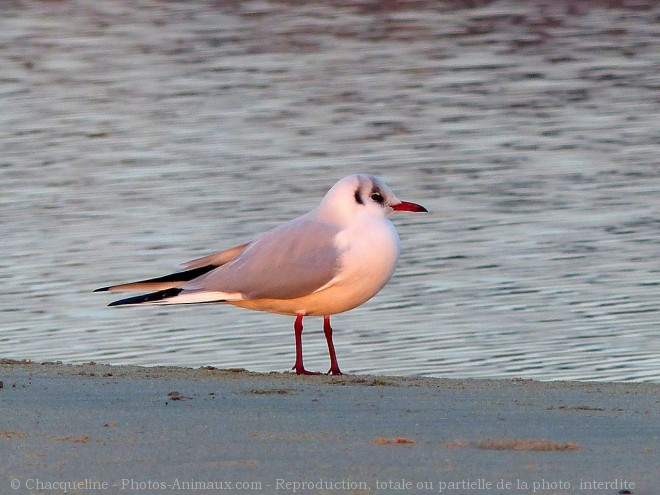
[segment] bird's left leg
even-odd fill
[[[333,375],[338,375],[342,374],[339,368],[332,338],[332,329],[330,323],[330,316],[324,316],[324,333],[326,338],[331,364],[328,374]]]

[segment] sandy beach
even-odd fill
[[[541,493],[656,494],[660,478],[657,470],[659,384],[559,382],[523,380],[461,380],[411,377],[325,376],[300,377],[289,373],[255,373],[237,369],[113,366],[90,363],[85,365],[43,364],[6,360],[0,365],[2,426],[0,430],[2,493],[166,493],[172,491],[232,493],[241,491],[265,493]]]

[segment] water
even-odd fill
[[[397,215],[403,254],[394,278],[378,296],[362,307],[333,318],[339,363],[346,372],[429,376],[660,381],[660,205],[659,126],[660,8],[655,1],[632,2],[474,2],[475,8],[459,8],[451,2],[140,2],[38,2],[4,5],[0,26],[0,189],[3,287],[0,308],[0,356],[17,359],[249,368],[257,371],[286,370],[293,364],[292,318],[217,306],[106,309],[113,296],[90,293],[97,286],[167,273],[179,263],[237,243],[311,209],[337,179],[360,170],[383,176],[401,198],[421,203],[432,212],[426,215]],[[304,338],[307,368],[325,370],[328,364],[320,319],[308,318]]]

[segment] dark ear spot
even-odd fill
[[[364,202],[361,196],[359,189],[357,189],[354,194],[355,201],[359,204],[365,205],[364,204]]]

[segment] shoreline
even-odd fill
[[[298,376],[292,373],[258,373],[237,369],[119,366],[92,363],[77,365],[0,360],[0,398],[3,408],[0,430],[1,456],[0,471],[7,482],[17,485],[16,493],[41,493],[58,488],[52,482],[88,482],[67,491],[73,493],[157,493],[181,489],[183,481],[202,483],[188,488],[220,490],[217,486],[263,493],[390,493],[401,490],[419,493],[509,492],[526,493],[654,493],[660,480],[657,472],[660,383],[542,382],[524,379],[498,380],[368,376]],[[52,485],[36,487],[34,479]]]

